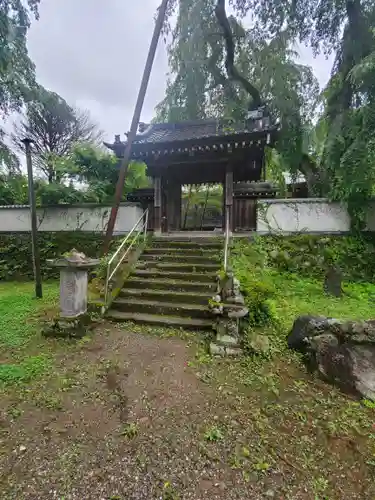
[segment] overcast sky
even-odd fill
[[[47,88],[56,92],[66,99],[68,103],[89,110],[94,120],[98,122],[105,133],[107,139],[112,140],[115,134],[122,134],[129,130],[133,110],[154,25],[154,14],[161,0],[41,0],[39,21],[33,23],[28,38],[30,56],[36,65],[37,81]],[[160,41],[142,116],[143,121],[150,121],[154,115],[154,107],[164,96],[167,67],[166,49],[164,43]],[[309,49],[302,49],[301,62],[312,65],[321,85],[325,84],[328,78],[332,62],[321,58],[314,60]]]

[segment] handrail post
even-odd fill
[[[137,242],[142,236],[143,231],[143,241],[146,241],[147,232],[149,211],[146,209],[130,231],[123,240],[120,246],[108,261],[107,266],[107,270],[105,286],[104,305],[104,310],[108,305],[109,287],[109,283],[112,278],[130,250]],[[117,263],[111,272],[111,267],[114,260],[119,254],[119,257],[116,261]],[[139,226],[142,222],[143,220],[143,224],[140,229]]]
[[[108,293],[109,284],[110,268],[110,262],[108,262],[107,267],[107,271],[105,287],[105,295],[104,302],[105,306],[107,305]]]
[[[148,225],[148,221],[149,211],[150,210],[146,209],[145,219],[144,234],[144,242],[146,241]]]
[[[225,220],[225,237],[224,256],[224,271],[227,272],[228,264],[228,257],[229,237],[229,213],[228,209],[226,209]]]

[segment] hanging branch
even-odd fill
[[[223,89],[223,92],[227,100],[231,100],[237,104],[240,104],[240,100],[237,94],[230,81],[226,77],[224,73],[219,69],[217,62],[218,58],[217,54],[215,54],[213,45],[211,43],[212,54],[208,61],[207,67],[211,74],[214,81],[215,87],[221,85]]]
[[[215,10],[216,17],[222,29],[226,47],[226,55],[225,66],[229,78],[240,83],[243,87],[250,95],[252,97],[252,101],[249,106],[249,109],[255,109],[259,107],[263,104],[258,89],[251,84],[247,79],[243,77],[234,65],[235,45],[232,32],[229,21],[227,17],[225,6],[225,0],[217,0],[217,4]]]

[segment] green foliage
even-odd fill
[[[50,360],[44,354],[39,356],[33,356],[18,364],[10,364],[4,363],[0,365],[0,383],[10,385],[28,382],[46,372],[46,371],[50,366]]]
[[[119,170],[119,162],[116,157],[90,145],[82,143],[74,148],[71,155],[70,160],[72,174],[71,177],[87,185],[87,189],[84,194],[89,199],[94,201],[107,202],[112,201],[114,196]],[[124,197],[130,192],[135,189],[149,186],[150,182],[146,175],[146,164],[132,161],[129,165],[124,190]]]
[[[3,0],[0,4],[0,89],[0,116],[3,120],[7,114],[20,110],[24,102],[29,99],[30,93],[35,86],[35,68],[28,55],[26,40],[32,16],[38,18],[38,10],[39,0],[28,0],[23,2],[12,0]],[[0,126],[0,167],[4,164],[11,170],[18,166],[18,161],[8,146],[3,141],[4,131]]]
[[[0,363],[0,384],[11,385],[21,383],[26,383],[46,372],[50,366],[50,358],[48,354],[24,355],[22,350],[38,332],[37,320],[35,316],[43,306],[53,305],[57,298],[58,290],[56,284],[45,284],[43,289],[44,295],[43,301],[37,301],[34,297],[34,284],[0,283],[0,345],[3,352],[7,352],[6,362]]]
[[[283,237],[274,236],[259,237],[250,242],[245,240],[236,240],[231,255],[234,272],[240,281],[249,311],[248,343],[250,348],[258,327],[262,327],[259,333],[266,334],[271,342],[271,352],[286,348],[285,337],[297,316],[303,314],[321,315],[345,319],[367,319],[372,317],[373,301],[375,297],[375,287],[372,283],[375,276],[375,267],[373,261],[374,250],[371,243],[351,237],[326,237],[306,235]],[[344,294],[342,298],[327,296],[323,290],[323,279],[327,266],[332,264],[339,265],[343,271],[344,281]]]
[[[0,205],[21,204],[27,203],[28,195],[28,191],[27,178],[22,175],[9,175],[0,173]]]
[[[95,124],[90,121],[89,114],[73,108],[60,96],[43,88],[40,84],[35,90],[32,98],[27,102],[25,115],[19,124],[15,124],[12,136],[13,143],[20,152],[24,152],[24,146],[21,141],[25,137],[32,139],[32,154],[35,166],[45,175],[49,183],[62,181],[64,172],[59,167],[59,162],[56,162],[56,157],[63,159],[68,157],[74,145],[80,142],[94,142],[98,140],[100,135]]]
[[[131,422],[124,425],[121,430],[121,435],[129,439],[133,439],[134,438],[138,435],[139,431],[139,427],[137,423]]]
[[[164,121],[179,121],[189,119],[216,117],[228,122],[229,127],[233,122],[245,121],[247,115],[249,96],[243,88],[228,78],[225,63],[226,53],[224,40],[214,13],[216,0],[177,0],[170,5],[171,10],[178,10],[176,26],[172,33],[172,40],[169,47],[169,64],[172,77],[168,84],[165,98],[157,108],[157,119]],[[315,110],[319,89],[318,83],[310,67],[296,63],[297,55],[293,48],[293,38],[291,32],[287,30],[275,32],[271,38],[256,26],[244,26],[235,16],[230,16],[229,21],[234,37],[235,45],[235,63],[238,70],[259,92],[263,101],[275,120],[279,120],[281,127],[277,148],[283,158],[287,169],[297,171],[302,160],[304,129],[309,126]]]
[[[118,177],[119,166],[117,158],[113,155],[105,152],[92,144],[82,143],[74,146],[67,156],[59,156],[55,154],[48,154],[49,167],[53,175],[53,182],[48,182],[40,178],[34,181],[37,205],[45,206],[58,204],[93,203],[112,203]],[[28,204],[27,177],[20,174],[16,175],[0,174],[0,204]],[[146,175],[146,165],[138,162],[130,162],[123,194],[123,200],[128,193],[135,189],[150,186],[150,181]]]
[[[352,236],[345,236],[331,237],[308,235],[300,235],[296,236],[270,236],[257,238],[257,247],[264,257],[265,265],[282,272],[294,273],[301,276],[311,277],[322,279],[330,266],[336,266],[340,268],[345,280],[356,281],[372,281],[375,277],[375,263],[373,258],[374,248],[373,244],[365,239]]]
[[[278,156],[270,155],[267,159],[275,178],[275,168],[304,173],[311,195],[324,196],[347,203],[353,230],[363,230],[365,226],[365,214],[370,198],[374,195],[375,177],[375,87],[373,83],[375,78],[375,4],[364,0],[343,2],[314,0],[287,2],[276,0],[232,0],[235,14],[243,19],[248,12],[246,29],[233,16],[229,19],[236,44],[235,63],[240,72],[258,89],[263,100],[281,126],[277,147]],[[169,7],[169,15],[178,10],[177,24],[170,47],[170,68],[175,79],[169,82],[166,98],[159,107],[159,117],[173,119],[177,108],[182,118],[194,118],[208,116],[219,116],[235,121],[244,119],[246,95],[242,89],[235,88],[225,76],[223,36],[217,34],[214,12],[215,1],[191,0],[171,0]],[[311,69],[297,63],[297,55],[293,50],[296,41],[307,43],[317,53],[336,54],[331,80],[320,98],[322,112],[315,127],[313,126],[319,89]],[[195,95],[199,95],[198,110],[194,109]]]
[[[216,426],[210,426],[212,427],[208,428],[204,434],[204,439],[207,441],[211,442],[215,442],[224,439],[224,435],[221,429]]]
[[[39,233],[38,238],[43,279],[55,278],[58,277],[58,270],[48,268],[46,264],[46,260],[58,257],[74,248],[84,252],[87,255],[93,258],[99,257],[102,249],[104,236],[97,233],[80,232]],[[33,270],[31,256],[31,244],[30,235],[26,234],[0,234],[0,281],[21,280],[26,280],[33,279]],[[115,238],[111,241],[114,247],[117,243],[119,238]]]
[[[245,299],[246,305],[249,310],[249,315],[248,320],[250,326],[260,326],[268,324],[272,319],[272,298],[274,295],[274,288],[272,282],[272,277],[267,274],[264,269],[265,257],[263,253],[259,248],[255,249],[246,242],[240,241],[236,241],[233,249],[231,253],[232,262],[235,273],[241,284],[241,289]]]
[[[29,318],[37,311],[41,304],[40,302],[35,300],[33,292],[33,283],[28,283],[27,285],[19,283],[0,283],[0,345],[13,348],[19,347],[29,341],[31,336],[35,333],[35,324]],[[43,304],[52,304],[57,296],[57,288],[51,284],[44,284],[44,295]],[[5,281],[1,278],[1,282]]]

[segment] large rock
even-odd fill
[[[346,391],[355,392],[366,398],[375,400],[375,321],[342,321],[335,319],[316,316],[300,316],[295,322],[288,338],[288,346],[305,354],[308,362],[326,379],[336,384]]]

